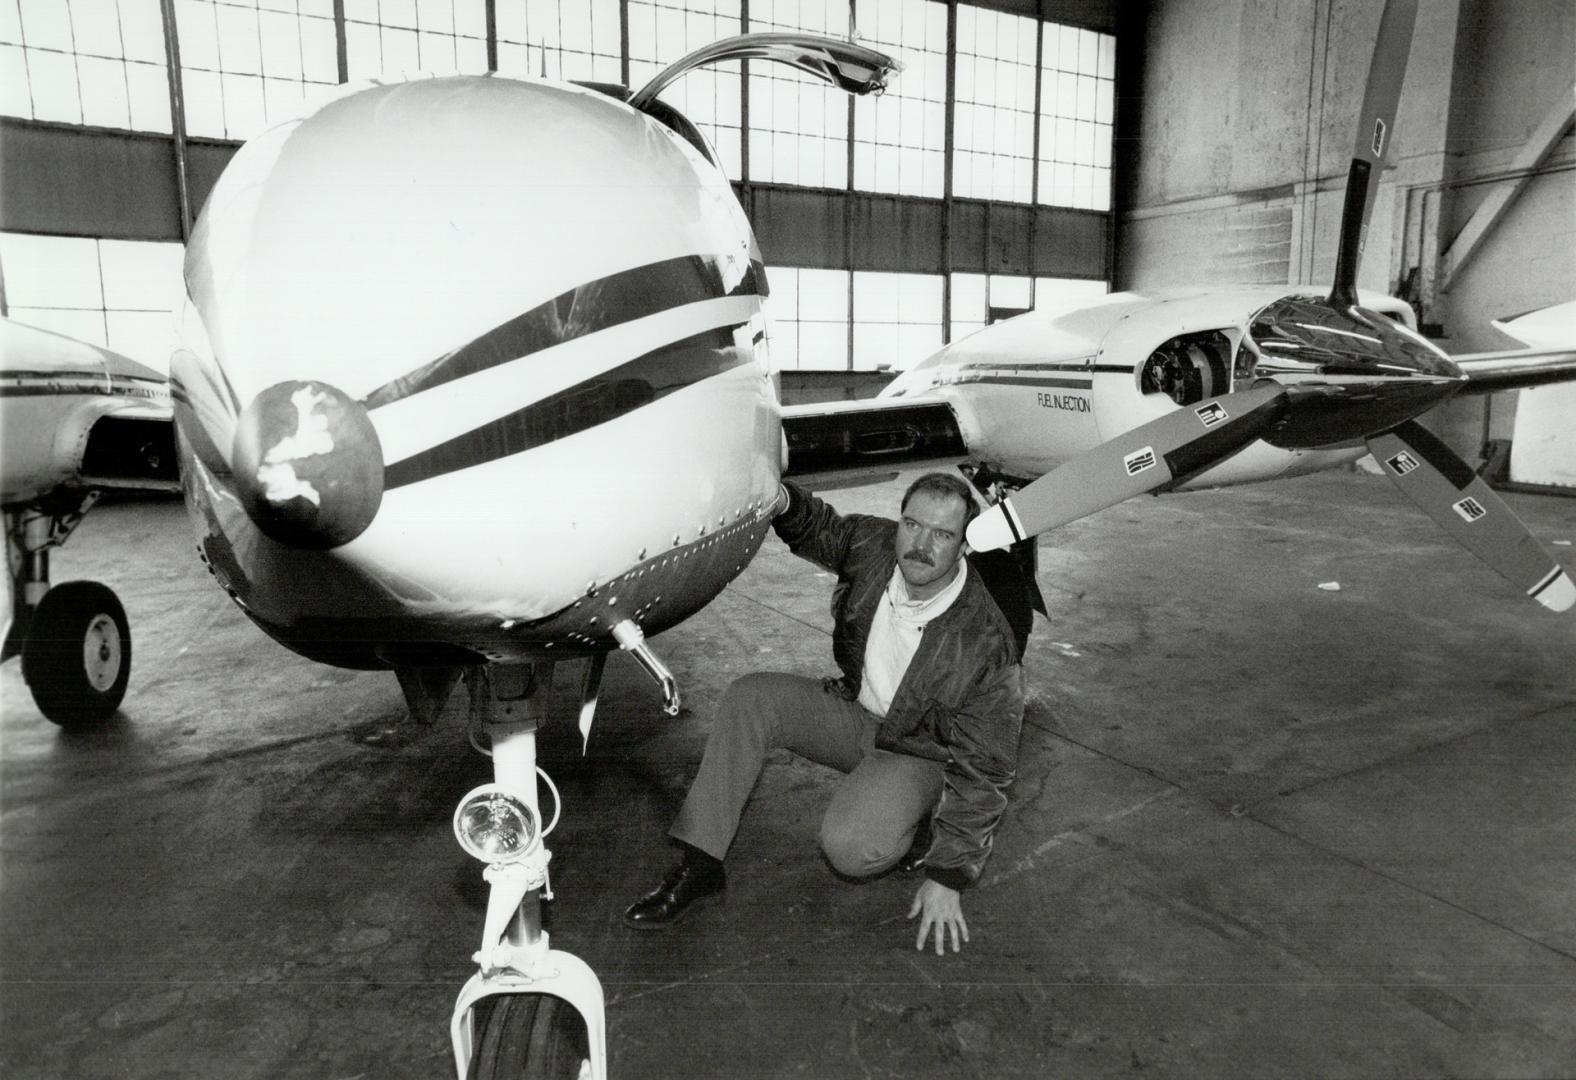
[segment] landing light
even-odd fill
[[[523,799],[501,785],[494,783],[477,787],[462,799],[454,815],[453,826],[456,837],[466,852],[481,861],[491,864],[520,861],[534,852],[541,840],[537,814]]]

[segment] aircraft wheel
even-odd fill
[[[489,997],[476,1005],[474,1022],[476,1035],[468,1076],[469,1080],[578,1080],[591,1076],[586,1026],[573,1006],[557,996],[537,994],[508,994]]]
[[[111,716],[123,700],[128,683],[131,659],[130,631],[124,609],[112,590],[96,582],[75,580],[50,588],[34,613],[23,648],[22,671],[38,707],[46,718],[66,728],[82,727]]]

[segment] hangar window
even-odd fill
[[[421,71],[435,74],[480,73],[487,71],[485,0],[344,0],[347,71],[350,79]],[[500,4],[501,15],[507,4]]]
[[[952,275],[951,314],[951,340],[956,341],[992,323],[1031,310],[1071,310],[1104,296],[1108,290],[1107,282],[1095,280],[956,273]]]
[[[498,0],[496,11],[498,71],[511,75],[530,75],[557,79],[622,83],[622,37],[618,0]]]
[[[931,0],[902,0],[882,4],[861,3],[857,13],[858,30],[864,44],[893,54],[904,66],[883,95],[854,98],[854,188],[940,199],[944,193],[945,120],[947,81],[947,5]]]
[[[751,180],[841,189],[847,186],[848,95],[782,64],[758,63],[751,66],[748,89],[750,117],[749,144],[749,171]],[[751,5],[749,28],[751,32],[812,32],[843,38],[849,34],[850,16],[848,0],[830,0],[824,5]]]
[[[183,246],[178,243],[108,240],[0,232],[0,270],[7,318],[113,349],[163,373],[168,370],[173,328],[172,312],[185,292],[182,280]]]
[[[192,135],[246,140],[271,124],[295,115],[311,103],[311,95],[339,82],[333,4],[328,0],[281,0],[264,4],[257,0],[175,0],[175,13],[180,53],[186,130]]]
[[[628,0],[630,86],[637,90],[667,66],[697,48],[741,32],[740,0]],[[732,61],[690,71],[663,91],[661,97],[695,123],[714,148],[727,176],[735,180],[741,176],[740,61]]]
[[[71,0],[0,0],[0,113],[39,120],[168,133],[172,126],[163,28],[159,0]]]
[[[953,182],[955,196],[1026,203],[1033,201],[1035,55],[1037,23],[1035,19],[960,4],[957,9]]]
[[[766,271],[771,291],[766,303],[773,366],[778,370],[846,370],[849,366],[850,275],[847,271],[808,268],[772,267]]]
[[[1107,295],[1109,291],[1108,283],[1102,280],[1047,278],[1035,278],[1033,305],[1034,310],[1067,311],[1089,304]]]
[[[1115,36],[1047,22],[1042,27],[1038,202],[1107,212],[1111,204],[1111,152],[1114,116]]]
[[[851,368],[855,370],[906,370],[942,346],[942,276],[929,274],[856,271],[853,276],[853,351]]]
[[[954,273],[952,277],[951,313],[951,340],[956,341],[992,322],[1029,310],[1032,305],[1033,284],[1030,278],[1021,276]]]

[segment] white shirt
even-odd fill
[[[896,568],[873,618],[865,650],[863,678],[858,703],[876,716],[885,717],[898,687],[919,645],[924,627],[947,610],[961,593],[967,572],[967,561],[960,558],[957,574],[943,590],[927,600],[912,600],[900,568]]]

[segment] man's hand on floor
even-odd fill
[[[916,893],[907,918],[921,916],[916,941],[916,950],[922,950],[933,926],[936,955],[944,955],[944,937],[950,932],[953,953],[960,951],[962,943],[969,940],[969,932],[961,910],[961,901],[959,892],[927,878]]]

